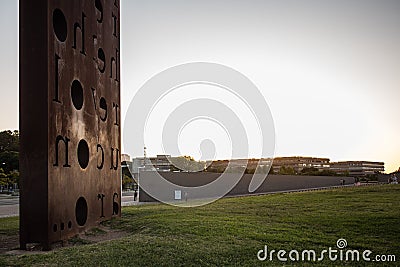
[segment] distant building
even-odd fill
[[[373,175],[379,173],[383,173],[385,169],[384,168],[384,162],[380,162],[360,161],[344,161],[342,162],[332,162],[331,165],[331,170],[337,173],[338,174],[348,174],[349,176],[356,177],[364,177],[368,175]]]
[[[139,169],[140,168],[142,172],[143,171],[157,171],[164,172],[171,171],[171,170],[173,166],[171,162],[170,163],[171,156],[169,155],[158,155],[155,157],[137,157],[132,159],[132,161],[126,162],[129,167],[131,173],[138,173]]]
[[[127,154],[121,154],[121,162],[127,162],[131,161],[131,159],[129,155]]]
[[[293,157],[278,157],[273,159],[273,162],[270,158],[254,159],[256,158],[248,159],[214,160],[206,162],[207,171],[214,172],[224,172],[229,165],[231,170],[249,170],[256,169],[257,165],[267,170],[272,163],[272,169],[274,173],[279,173],[282,167],[288,167],[293,168],[296,173],[299,173],[306,168],[313,168],[319,171],[331,171],[336,173],[339,175],[346,175],[354,177],[364,177],[368,175],[372,175],[384,172],[384,162],[356,161],[330,162],[330,158],[307,157],[295,156]],[[155,157],[139,157],[130,159],[129,155],[123,154],[121,156],[121,160],[129,169],[132,174],[136,174],[140,171],[149,171],[170,172],[178,169],[173,165],[174,159],[171,155],[158,155]]]
[[[281,167],[289,167],[293,168],[296,172],[300,172],[305,168],[314,168],[320,170],[318,171],[329,170],[330,168],[330,159],[328,158],[305,157],[299,157],[295,156],[297,157],[280,157],[274,158],[273,164],[272,166],[274,173],[278,173],[280,171]]]
[[[266,166],[270,166],[272,160],[267,158],[257,159],[254,158],[250,159],[242,159],[220,160],[206,161],[207,169],[210,171],[222,171],[227,168],[229,163],[230,168],[236,169],[235,168],[243,169],[243,170],[247,168],[251,169],[252,168],[256,168],[257,166],[262,167]]]
[[[171,162],[171,155],[158,155],[155,157],[149,158],[151,162],[151,163],[155,169],[155,170],[163,172],[169,171],[173,168],[173,164]]]

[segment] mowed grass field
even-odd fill
[[[179,208],[161,204],[136,206],[123,208],[123,217],[106,223],[111,228],[121,229],[129,233],[124,237],[119,239],[58,249],[50,252],[36,254],[14,255],[0,254],[0,266],[164,266],[280,266],[284,265],[355,266],[365,265],[396,266],[400,265],[400,213],[399,205],[400,185],[384,185],[310,192],[283,194],[222,199],[212,204],[196,208]],[[319,252],[330,247],[336,248],[336,242],[340,237],[347,240],[347,249],[372,250],[371,258],[378,254],[395,255],[397,262],[391,263],[329,261],[327,255],[323,262],[279,262],[275,256],[273,261],[259,261],[256,253],[266,245],[269,249],[289,251],[295,249],[299,251],[312,249]],[[18,218],[0,219],[0,235],[18,235]]]

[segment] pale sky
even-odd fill
[[[189,62],[211,62],[226,65],[244,74],[257,86],[267,101],[275,123],[276,143],[275,156],[298,155],[328,157],[333,161],[342,160],[362,160],[385,161],[387,172],[400,168],[400,48],[400,1],[381,0],[289,1],[234,1],[208,1],[149,0],[143,1],[121,0],[121,89],[123,118],[134,95],[143,84],[154,75],[170,67]],[[0,89],[0,129],[18,129],[18,8],[16,0],[1,0],[0,5],[0,29],[2,33],[0,70],[2,81]],[[146,144],[150,156],[162,153],[157,147],[157,142],[150,139]],[[182,151],[193,151],[199,144],[190,142],[183,138]],[[134,156],[141,156],[143,152],[125,150]]]

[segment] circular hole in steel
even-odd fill
[[[63,13],[60,9],[55,9],[53,12],[53,26],[54,32],[57,38],[60,42],[64,42],[66,40],[67,36],[67,24],[66,19]]]
[[[84,169],[88,166],[89,160],[89,149],[88,145],[86,141],[82,139],[79,142],[77,150],[78,161],[81,168]]]
[[[99,67],[98,67],[101,73],[104,73],[105,69],[106,57],[103,49],[101,48],[99,48],[98,51],[98,57],[102,62],[101,67],[99,64]]]
[[[103,8],[100,0],[95,0],[95,5],[96,9],[98,9],[102,14],[103,12]],[[102,16],[101,19],[97,19],[98,22],[101,22],[102,20]]]
[[[104,97],[101,97],[100,102],[100,108],[105,111],[104,114],[104,116],[100,116],[100,118],[103,122],[104,121],[107,119],[107,103]]]
[[[77,110],[80,110],[82,108],[83,104],[83,88],[81,84],[78,80],[74,80],[71,86],[71,94],[72,102],[74,106]]]
[[[84,226],[87,220],[88,210],[88,208],[87,203],[84,197],[80,197],[77,201],[76,203],[75,212],[76,221],[79,226]]]

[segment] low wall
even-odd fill
[[[227,195],[228,196],[265,193],[271,192],[304,189],[333,186],[339,186],[341,179],[345,180],[345,184],[350,184],[354,183],[354,178],[350,177],[315,176],[303,176],[281,175],[269,175],[255,192],[250,193],[248,190],[250,182],[253,176],[250,174],[244,174],[239,181]],[[210,173],[204,172],[198,173],[166,172],[164,173],[160,173],[165,179],[173,184],[189,187],[197,187],[208,184],[215,181],[221,175],[218,173]],[[163,201],[174,201],[175,196],[175,192],[174,188],[166,184],[163,186],[154,181],[155,172],[141,172],[139,183],[140,185],[164,187],[160,189]],[[210,196],[199,195],[199,193],[190,190],[186,192],[182,191],[182,199],[196,199],[210,197]],[[141,190],[139,197],[139,202],[152,202],[157,201],[148,194],[145,190]],[[231,175],[233,180],[235,176],[234,174],[226,174],[228,179],[229,179]]]

